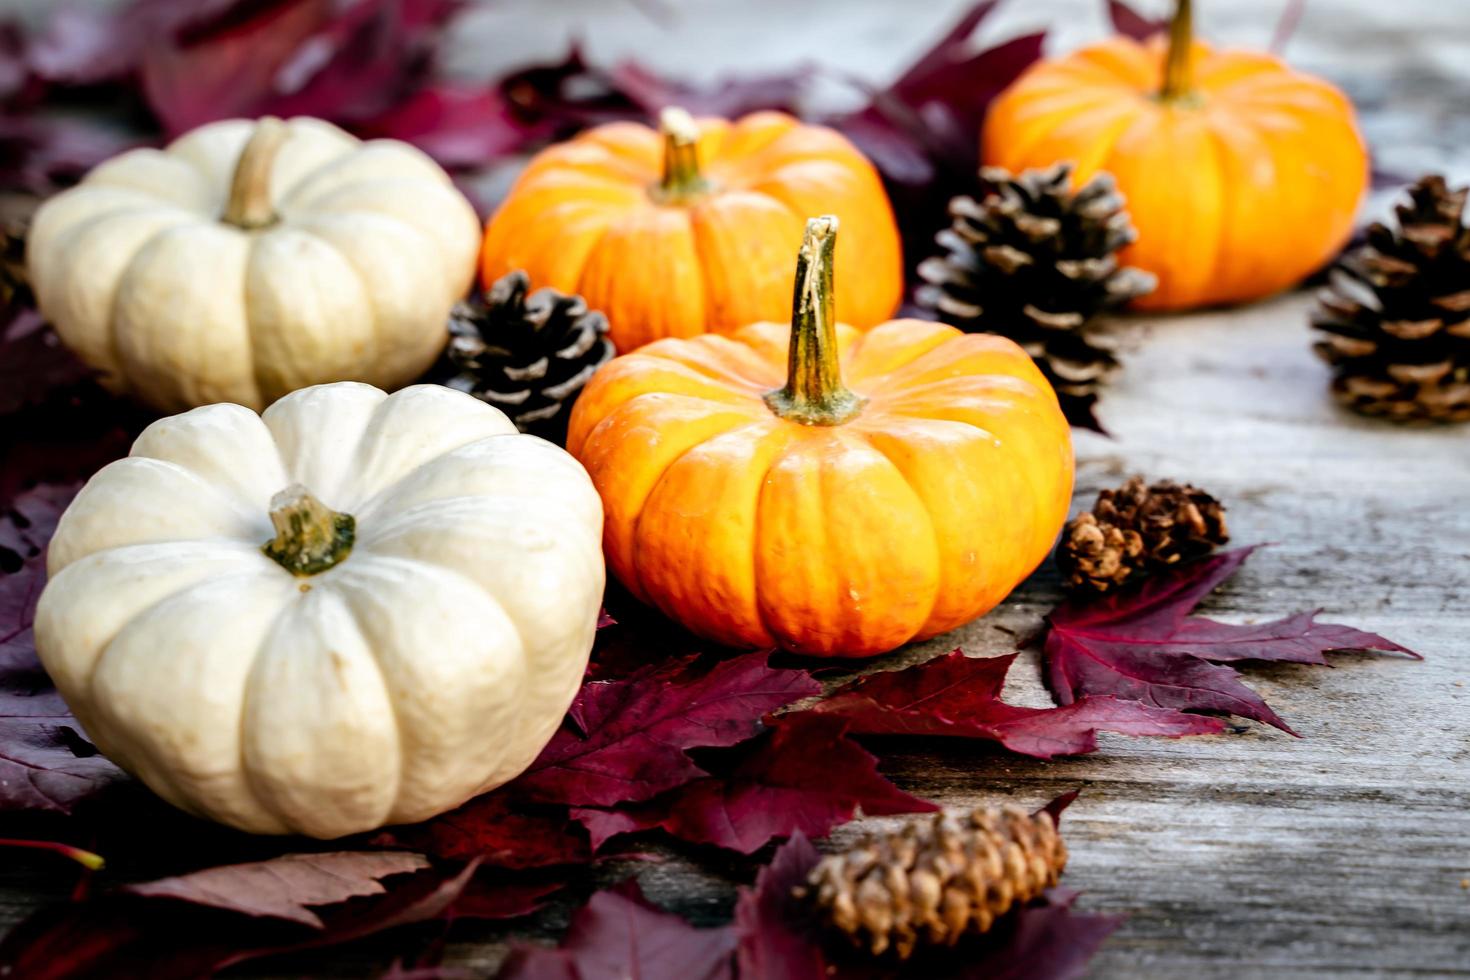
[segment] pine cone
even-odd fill
[[[449,317],[450,341],[446,357],[457,372],[445,384],[468,392],[506,412],[520,430],[561,441],[572,403],[595,371],[615,355],[604,314],[589,310],[583,298],[544,288],[529,294],[529,276],[517,269],[498,280],[479,299],[457,305]]]
[[[1137,475],[1115,490],[1102,490],[1092,511],[1080,514],[1066,526],[1055,558],[1069,588],[1104,593],[1181,561],[1205,554],[1229,540],[1223,505],[1211,495],[1195,487],[1164,480],[1147,486]]]
[[[1088,415],[1098,387],[1119,368],[1112,345],[1090,322],[1100,312],[1118,307],[1154,288],[1156,281],[1152,274],[1119,265],[1115,252],[1137,238],[1112,176],[1101,172],[1074,194],[1069,190],[1071,163],[1061,163],[1044,170],[1027,170],[1017,178],[1001,168],[983,168],[980,179],[991,188],[979,202],[967,196],[953,198],[948,207],[954,223],[935,238],[946,254],[925,259],[917,269],[923,281],[916,298],[949,323],[969,332],[997,333],[1013,339],[1030,354],[1057,391],[1071,419],[1080,410]]]
[[[1469,188],[1449,189],[1443,177],[1430,174],[1409,189],[1409,201],[1397,206],[1398,229],[1375,222],[1368,230],[1367,243],[1341,258],[1328,289],[1322,292],[1311,322],[1321,333],[1314,350],[1335,369],[1331,390],[1340,401],[1359,412],[1400,421],[1470,421],[1470,232],[1462,218]]]
[[[807,887],[798,892],[813,902],[827,923],[876,956],[891,949],[898,958],[907,960],[919,945],[952,946],[966,933],[982,933],[1014,906],[1024,904],[1056,884],[1068,858],[1054,818],[1044,811],[1033,814],[1010,804],[1004,808],[981,808],[964,817],[942,812],[929,819],[911,819],[897,833],[863,839],[846,852],[824,857],[810,873]]]

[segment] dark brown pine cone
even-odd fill
[[[1066,525],[1055,557],[1066,584],[1070,589],[1104,593],[1177,563],[1207,553],[1229,540],[1223,505],[1211,495],[1195,487],[1164,480],[1147,486],[1137,475],[1115,490],[1102,490],[1092,511],[1081,514]]]
[[[1029,170],[1016,177],[1001,168],[983,168],[980,179],[991,189],[979,201],[967,196],[953,198],[949,207],[953,223],[935,238],[946,254],[925,259],[917,269],[925,283],[916,294],[919,303],[934,310],[941,319],[966,331],[1005,335],[1020,344],[1033,358],[1056,389],[1069,418],[1088,415],[1098,387],[1119,367],[1110,341],[1091,323],[1098,313],[1118,307],[1154,289],[1156,278],[1140,270],[1119,266],[1116,251],[1137,238],[1111,175],[1100,173],[1074,193],[1069,188],[1071,164],[1062,163],[1044,170]]]
[[[518,269],[497,280],[483,296],[456,306],[449,319],[450,341],[446,354],[454,373],[445,384],[470,393],[504,411],[520,429],[562,443],[572,403],[595,371],[615,355],[604,314],[589,310],[583,298],[544,288],[529,293],[529,277]]]
[[[1408,189],[1409,200],[1396,206],[1397,229],[1378,222],[1369,227],[1366,244],[1343,256],[1313,315],[1312,324],[1320,333],[1314,350],[1334,368],[1332,390],[1339,400],[1360,413],[1411,422],[1457,422],[1470,420],[1470,233],[1462,217],[1469,188],[1450,189],[1443,177],[1430,174]]]
[[[982,933],[1013,907],[1028,902],[1056,884],[1068,858],[1054,818],[1044,811],[1032,814],[1012,805],[1001,808],[981,808],[963,816],[942,812],[931,818],[913,818],[894,834],[865,838],[843,853],[826,856],[814,867],[801,894],[813,902],[826,924],[875,956],[889,951],[905,960],[920,946],[952,946],[965,935]]]

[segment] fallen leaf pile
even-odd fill
[[[120,769],[95,752],[37,662],[31,632],[35,605],[45,581],[44,549],[64,508],[78,487],[72,485],[43,485],[19,495],[0,516],[0,811],[41,810],[68,812],[77,803],[122,777]]]

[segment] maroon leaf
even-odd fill
[[[411,849],[445,859],[481,859],[485,864],[514,870],[586,863],[592,856],[583,832],[565,817],[517,801],[505,790],[481,796],[452,811],[424,823],[387,830],[372,838],[374,846]]]
[[[775,74],[723,77],[705,86],[697,86],[660,76],[637,62],[629,61],[616,66],[607,76],[611,88],[621,94],[646,117],[652,118],[664,107],[676,105],[696,114],[734,118],[754,111],[774,109],[794,113],[813,74],[809,68],[799,66],[793,71]]]
[[[420,90],[378,117],[356,127],[358,135],[368,138],[389,138],[412,142],[448,169],[473,168],[520,150],[538,136],[538,130],[521,122],[499,91],[492,88],[468,88],[451,85],[434,85]]]
[[[1155,18],[1144,16],[1122,0],[1107,0],[1108,16],[1114,31],[1122,35],[1141,41],[1167,29],[1168,25],[1168,17]]]
[[[825,980],[828,976],[826,958],[814,938],[819,932],[812,919],[809,906],[796,897],[795,890],[806,883],[807,877],[821,856],[802,832],[798,831],[775,852],[769,865],[760,870],[753,889],[740,888],[735,911],[735,928],[738,939],[736,955],[739,975],[743,978],[758,977],[764,980]]]
[[[829,121],[859,147],[879,169],[898,218],[909,280],[912,285],[918,261],[936,252],[934,235],[948,224],[947,204],[953,196],[978,193],[979,133],[989,102],[1041,56],[1044,32],[1021,36],[977,52],[970,37],[997,5],[999,0],[984,0],[971,6],[961,19],[888,88],[874,92],[864,109]]]
[[[441,917],[463,891],[476,869],[473,863],[451,877],[430,870],[395,879],[385,894],[354,899],[318,909],[320,928],[269,917],[249,917],[222,909],[153,899],[124,892],[44,909],[23,922],[0,942],[0,976],[26,977],[30,980],[61,980],[145,976],[152,980],[191,980],[252,959],[335,945],[407,924]]]
[[[561,62],[530,67],[508,75],[500,83],[501,94],[534,139],[564,138],[587,127],[617,120],[650,121],[663,106],[679,105],[695,113],[734,117],[764,108],[794,111],[813,73],[803,67],[787,73],[719,79],[707,86],[696,86],[663,77],[637,62],[627,61],[607,71],[588,63],[575,43]]]
[[[730,928],[696,929],[677,916],[650,905],[635,881],[631,880],[615,888],[599,892],[575,914],[559,947],[555,950],[523,946],[516,949],[497,976],[502,980],[618,980],[622,978],[667,978],[679,980],[726,980],[733,977],[731,954],[736,940]]]
[[[561,880],[532,880],[501,875],[487,876],[483,871],[472,879],[463,892],[445,912],[445,918],[463,918],[489,920],[500,920],[521,917],[535,912],[543,907],[548,899],[566,887],[566,882]]]
[[[1011,750],[1041,758],[1090,752],[1097,748],[1096,734],[1100,729],[1131,735],[1179,736],[1218,733],[1224,726],[1220,720],[1105,696],[1084,697],[1062,708],[1032,708],[1010,705],[999,699],[1006,675],[1017,655],[972,660],[958,650],[905,670],[880,673],[861,678],[809,709],[811,713],[843,718],[853,734],[943,736],[994,740]]]
[[[0,810],[48,810],[66,812],[107,785],[124,777],[119,769],[100,755],[79,733],[80,728],[36,660],[31,630],[35,605],[45,581],[44,549],[62,512],[78,487],[43,485],[18,496],[10,512],[0,515]]]
[[[1196,561],[1149,580],[1135,589],[1093,600],[1071,599],[1050,612],[1044,646],[1047,682],[1058,701],[1067,705],[1089,695],[1107,695],[1166,708],[1234,714],[1257,720],[1296,734],[1231,668],[1213,663],[1248,660],[1325,664],[1324,653],[1349,649],[1394,651],[1420,660],[1419,655],[1382,637],[1345,626],[1316,623],[1314,614],[1299,614],[1266,623],[1241,626],[1188,615],[1199,602],[1239,568],[1254,549],[1244,547]]]
[[[95,165],[139,143],[137,138],[104,119],[88,115],[31,114],[0,116],[0,187],[44,195],[77,181]]]
[[[53,330],[43,322],[38,311],[28,309],[20,311],[0,329],[0,416],[11,414],[44,401],[58,389],[87,380],[93,373],[65,348]]]
[[[956,977],[978,980],[1069,980],[1084,975],[1087,964],[1104,942],[1124,921],[1124,916],[1080,915],[1072,910],[1079,893],[1066,889],[1051,889],[1037,902],[1022,908],[1016,916],[1010,929],[999,931],[999,940],[957,972]]]
[[[614,835],[658,828],[684,840],[751,854],[773,839],[801,832],[811,837],[825,836],[832,827],[851,819],[859,807],[868,815],[934,811],[936,805],[901,791],[879,773],[876,758],[846,736],[846,722],[805,712],[772,720],[772,732],[745,750],[730,774],[699,779],[645,805],[608,810],[577,808],[571,814],[589,829],[595,849]]]
[[[152,38],[142,56],[142,83],[149,105],[171,136],[212,120],[244,115],[313,115],[344,123],[367,119],[385,112],[419,80],[432,49],[433,29],[461,6],[445,0],[365,0],[345,5],[332,0],[277,0],[264,3],[235,3],[216,16]]]
[[[686,661],[618,680],[587,682],[568,712],[572,725],[564,725],[525,776],[516,781],[517,791],[535,800],[585,806],[610,806],[643,800],[705,774],[684,751],[691,748],[733,745],[757,733],[762,715],[820,691],[819,685],[804,671],[769,668],[767,652],[757,652],[722,661],[705,671]]]
[[[384,894],[381,878],[428,869],[429,863],[423,855],[404,852],[370,851],[283,855],[272,860],[212,868],[185,875],[126,886],[124,892],[150,898],[165,898],[232,911],[251,916],[282,919],[321,929],[325,927],[322,919],[309,907],[336,904],[355,897]]]
[[[53,10],[42,31],[27,47],[27,58],[30,69],[44,82],[67,85],[88,85],[120,78],[133,69],[137,52],[136,33],[125,14],[66,4]]]

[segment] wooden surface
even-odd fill
[[[1065,883],[1085,892],[1081,908],[1130,915],[1096,961],[1093,977],[1470,977],[1470,429],[1404,430],[1341,413],[1325,396],[1326,370],[1309,354],[1308,296],[1297,294],[1233,311],[1122,322],[1126,368],[1100,409],[1113,438],[1079,435],[1077,510],[1133,472],[1198,482],[1226,501],[1237,542],[1272,542],[1204,608],[1211,615],[1243,621],[1324,606],[1330,618],[1378,631],[1425,654],[1425,662],[1353,655],[1335,658],[1336,669],[1295,666],[1245,668],[1245,676],[1303,737],[1244,721],[1222,736],[1181,740],[1104,738],[1096,755],[1046,763],[931,742],[888,757],[887,772],[906,790],[956,808],[1010,798],[1034,806],[1069,788],[1085,787],[1064,823],[1072,855]],[[637,50],[657,66],[709,75],[820,58],[880,79],[908,59],[962,2],[923,5],[849,2],[837,32],[803,30],[796,5],[765,0],[695,7],[726,11],[719,31],[692,18],[650,29],[627,5],[571,0],[538,20],[545,6],[510,1],[486,6],[466,27],[454,61],[466,75],[493,73],[508,51],[556,54],[572,26],[607,60]],[[1433,167],[1470,177],[1468,14],[1435,0],[1312,2],[1291,53],[1348,87],[1366,111],[1364,124],[1391,170],[1410,174]],[[728,920],[736,885],[751,880],[754,865],[697,851],[665,851],[663,863],[606,867],[596,874],[605,883],[636,872],[652,899],[705,925]],[[1054,573],[1044,567],[996,612],[962,630],[882,660],[885,669],[961,646],[976,656],[1007,653],[1059,596]],[[570,902],[512,928],[461,922],[449,933],[446,960],[482,977],[493,973],[511,938],[551,942],[566,924]],[[63,899],[68,880],[44,861],[0,859],[0,932],[42,904]],[[408,942],[392,935],[345,950],[250,968],[249,976],[377,975]],[[1101,2],[1060,0],[1046,4],[1009,4],[986,40],[1051,23],[1063,24],[1065,47],[1099,35]],[[1281,4],[1276,0],[1201,5],[1208,28],[1236,43],[1263,44]],[[1007,696],[1018,703],[1048,704],[1030,653],[1017,664]],[[835,846],[884,821],[864,820],[838,830]],[[729,39],[760,24],[760,46]],[[0,6],[38,8],[32,0],[2,0]]]

